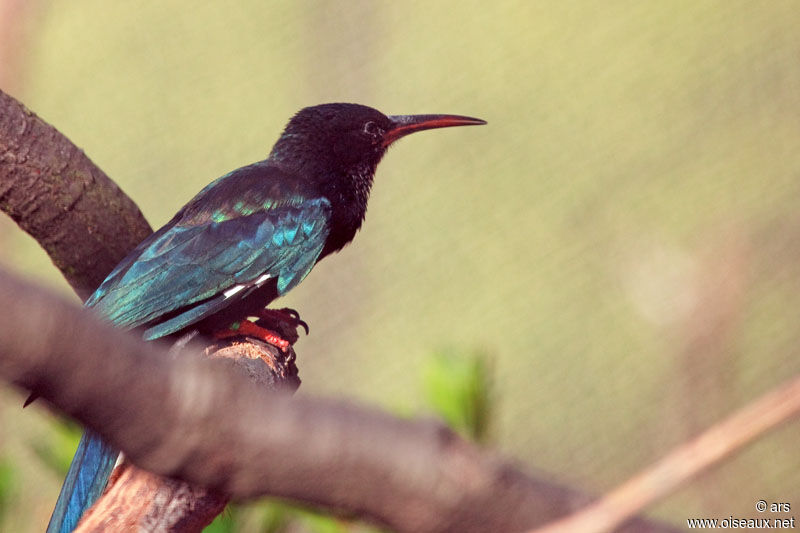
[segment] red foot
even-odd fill
[[[290,343],[279,335],[271,330],[261,327],[248,320],[243,320],[240,322],[234,323],[230,329],[215,332],[214,336],[219,339],[235,336],[248,336],[259,339],[280,349],[284,352],[288,350]]]

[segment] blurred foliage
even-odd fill
[[[382,530],[362,523],[329,516],[299,507],[279,502],[270,502],[246,505],[231,505],[205,529],[203,533],[348,533],[381,533]]]
[[[0,524],[3,524],[3,518],[10,510],[14,500],[17,489],[16,485],[18,481],[16,478],[15,467],[9,462],[7,458],[0,456]]]
[[[0,31],[0,47],[21,54],[12,93],[77,143],[138,202],[153,226],[159,226],[207,182],[233,168],[264,157],[289,116],[303,106],[329,101],[357,101],[391,113],[452,112],[486,118],[488,126],[420,133],[397,144],[380,165],[365,225],[352,246],[325,261],[280,304],[299,309],[313,331],[297,344],[304,394],[344,394],[409,414],[425,410],[429,392],[416,381],[437,346],[468,347],[491,354],[493,403],[502,406],[491,417],[491,440],[500,450],[588,491],[606,490],[739,406],[800,371],[796,309],[800,296],[800,132],[796,120],[800,102],[800,11],[794,1],[682,0],[667,2],[389,1],[197,2],[1,1],[28,6],[10,26],[29,30],[23,43]],[[687,516],[748,516],[756,499],[788,500],[800,485],[799,424],[794,422],[655,508],[659,516],[679,523]],[[39,406],[20,411],[18,396],[8,394],[5,425],[16,430],[0,437],[22,484],[10,531],[39,531],[46,520],[61,480],[30,453],[29,442],[57,440]],[[67,293],[69,289],[37,246],[0,218],[0,262]]]
[[[491,417],[491,378],[488,357],[482,353],[474,353],[460,354],[456,351],[451,350],[438,353],[426,360],[423,370],[424,389],[427,402],[434,411],[445,420],[448,425],[466,437],[479,442],[484,442],[488,439]]]
[[[235,504],[230,505],[208,526],[204,529],[204,533],[243,533],[250,530],[265,533],[285,533],[292,519],[292,513],[296,514],[293,508],[279,503],[270,502],[243,506]],[[246,527],[251,524],[256,527]]]
[[[53,430],[46,440],[37,440],[31,443],[31,449],[44,466],[52,471],[55,476],[61,478],[65,477],[82,434],[82,428],[73,422],[61,419],[55,419],[53,425]]]

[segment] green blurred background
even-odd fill
[[[423,133],[404,140],[390,151],[379,169],[365,226],[351,247],[324,262],[280,304],[299,309],[312,331],[297,344],[303,394],[349,396],[408,415],[438,411],[448,365],[479,371],[491,385],[479,431],[489,445],[563,482],[593,493],[607,490],[731,411],[800,371],[798,317],[800,282],[800,5],[792,1],[591,2],[459,1],[140,2],[0,0],[0,86],[73,140],[137,202],[153,226],[159,226],[207,182],[233,168],[264,158],[290,115],[303,106],[332,101],[362,102],[390,114],[446,112],[482,117],[489,126]],[[61,481],[58,470],[69,457],[75,436],[41,406],[20,410],[23,394],[6,386],[0,392],[0,531],[42,531]],[[800,424],[793,422],[657,506],[653,515],[680,525],[689,517],[755,517],[755,500],[790,502],[800,508]],[[0,220],[0,262],[69,295],[69,288],[35,243],[4,218]],[[253,532],[262,527],[233,510],[228,529]],[[6,309],[0,319],[20,320]]]

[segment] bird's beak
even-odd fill
[[[485,120],[470,117],[455,115],[396,115],[387,117],[392,121],[392,127],[384,135],[382,144],[384,148],[388,146],[399,138],[414,132],[430,129],[456,126],[479,125],[487,124]]]

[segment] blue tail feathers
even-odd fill
[[[75,528],[85,511],[97,500],[104,490],[119,453],[101,440],[99,436],[87,430],[82,437],[75,455],[71,463],[47,529],[47,533],[69,533]]]

